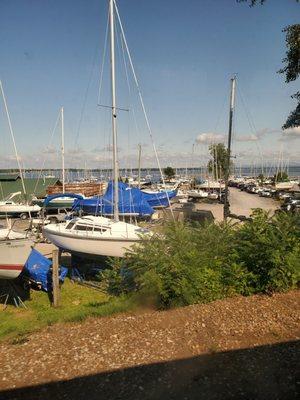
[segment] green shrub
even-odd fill
[[[240,293],[245,280],[247,280],[247,271],[243,268],[236,265],[235,260],[237,256],[233,245],[235,232],[231,225],[218,225],[214,224],[191,226],[179,223],[173,223],[166,226],[163,235],[156,235],[147,239],[132,252],[128,253],[124,261],[130,277],[127,286],[123,279],[122,286],[125,291],[129,292],[133,290],[139,293],[140,299],[147,301],[151,301],[161,308],[185,305],[200,302],[207,302],[222,298],[226,295]],[[242,280],[236,280],[237,273]]]
[[[190,225],[179,223],[171,223],[166,226],[161,234],[156,234],[149,238],[145,239],[121,261],[112,261],[110,270],[103,273],[103,281],[111,294],[137,293],[140,301],[151,302],[160,308],[208,302],[225,297],[239,294],[244,295],[263,292],[268,293],[287,290],[295,287],[299,281],[300,261],[300,223],[299,216],[285,213],[279,213],[272,217],[264,211],[257,209],[252,213],[252,220],[241,225],[225,224]]]
[[[252,275],[253,279],[250,283],[253,292],[270,292],[287,290],[296,286],[299,280],[300,260],[300,219],[299,215],[288,213],[279,213],[272,217],[265,211],[258,209],[253,212],[251,222],[246,222],[241,228],[236,231],[236,245],[238,257],[237,261],[240,265],[244,265]]]

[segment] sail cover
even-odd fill
[[[132,198],[138,198],[142,197],[151,207],[165,207],[169,206],[169,200],[173,198],[177,195],[177,190],[157,192],[151,193],[144,192],[137,188],[130,187],[128,184],[121,182],[118,183],[119,189],[119,199],[122,194],[122,192],[126,192],[130,191]],[[113,202],[113,183],[114,182],[110,181],[105,195],[109,200]]]
[[[137,189],[132,188],[121,182],[118,183],[119,197],[119,211],[120,215],[134,215],[142,217],[150,216],[155,212],[149,204],[144,193]],[[79,211],[80,210],[88,214],[99,215],[113,215],[114,204],[113,206],[114,196],[113,181],[109,181],[106,193],[102,196],[98,196],[88,199],[77,199],[73,205],[73,210]]]

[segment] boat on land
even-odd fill
[[[100,216],[85,216],[83,217],[76,217],[66,223],[58,224],[49,224],[44,229],[47,239],[61,249],[66,249],[72,253],[76,253],[86,255],[101,255],[115,257],[123,257],[127,251],[131,249],[133,245],[139,242],[142,235],[148,234],[148,230],[139,227],[122,221],[117,222],[108,218]]]
[[[6,227],[0,227],[0,279],[14,279],[18,277],[22,271],[31,251],[33,243],[31,239],[27,238],[25,234],[14,231],[10,226]],[[21,194],[20,192],[16,192],[0,203],[0,211],[4,214],[15,214],[24,215],[28,214],[34,210],[39,210],[41,207],[35,208],[27,204],[15,203],[13,199]],[[15,154],[19,169],[23,188],[23,193],[26,199],[26,191],[23,176],[13,132],[7,105],[2,83],[0,80],[0,89],[8,121],[9,128],[14,147]]]
[[[16,192],[11,194],[5,199],[6,200],[0,201],[0,215],[5,215],[10,216],[19,217],[22,219],[26,219],[30,216],[37,213],[42,209],[39,205],[31,205],[27,203],[22,203],[16,199],[20,199],[21,193],[22,192]]]
[[[130,217],[149,218],[154,212],[154,211],[147,201],[147,196],[142,191],[137,188],[133,188],[122,182],[118,182],[119,201],[118,206],[119,216]],[[113,200],[114,196],[114,183],[110,180],[106,192],[103,196],[98,196],[88,199],[77,199],[73,206],[73,210],[77,212],[82,212],[86,214],[106,216],[113,216],[114,212],[114,204]]]
[[[8,229],[0,229],[0,279],[14,279],[18,277],[22,271],[32,249],[34,242],[21,233],[15,232]]]
[[[136,225],[123,222],[119,220],[119,173],[117,153],[117,128],[116,124],[119,110],[116,104],[115,63],[115,13],[116,13],[124,44],[129,58],[131,59],[119,14],[116,2],[115,0],[109,0],[110,49],[111,63],[111,97],[112,101],[111,108],[112,125],[113,185],[113,220],[102,216],[88,216],[80,218],[76,217],[67,222],[60,224],[49,224],[42,229],[45,237],[61,249],[66,250],[72,253],[78,253],[90,256],[102,256],[123,257],[128,250],[132,249],[133,245],[140,242],[143,235],[148,234],[149,231],[141,228]],[[133,73],[136,79],[132,64],[131,64]]]
[[[187,192],[187,196],[190,198],[198,199],[201,198],[207,198],[208,196],[208,192],[205,191],[200,189],[192,189],[188,191]]]

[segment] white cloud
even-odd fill
[[[209,144],[219,142],[223,142],[225,138],[225,135],[213,133],[214,132],[210,132],[208,133],[203,133],[198,135],[196,139],[196,143],[199,144]]]
[[[280,129],[276,129],[264,128],[259,130],[254,133],[246,135],[236,135],[235,137],[235,141],[240,142],[255,142],[259,140],[268,134],[281,132],[281,130]]]
[[[235,139],[235,141],[240,142],[254,142],[260,139],[259,138],[257,135],[253,134],[249,135],[243,136],[237,136]]]
[[[280,140],[283,141],[287,140],[300,138],[300,126],[298,127],[289,128],[283,131]]]

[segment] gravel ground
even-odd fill
[[[273,199],[261,197],[257,195],[248,193],[240,190],[236,188],[230,188],[230,196],[229,200],[231,213],[244,216],[249,217],[251,213],[251,209],[256,208],[261,208],[265,210],[273,212],[280,207],[280,203]],[[208,210],[212,212],[214,216],[217,221],[223,221],[223,205],[218,203],[213,204],[199,203],[197,205],[197,209]]]
[[[272,399],[297,399],[296,370],[299,354],[300,290],[287,293],[270,296],[237,297],[202,305],[197,305],[161,312],[148,310],[133,314],[122,314],[111,317],[89,319],[81,323],[55,325],[29,336],[25,341],[18,344],[0,343],[0,399],[99,399]]]

